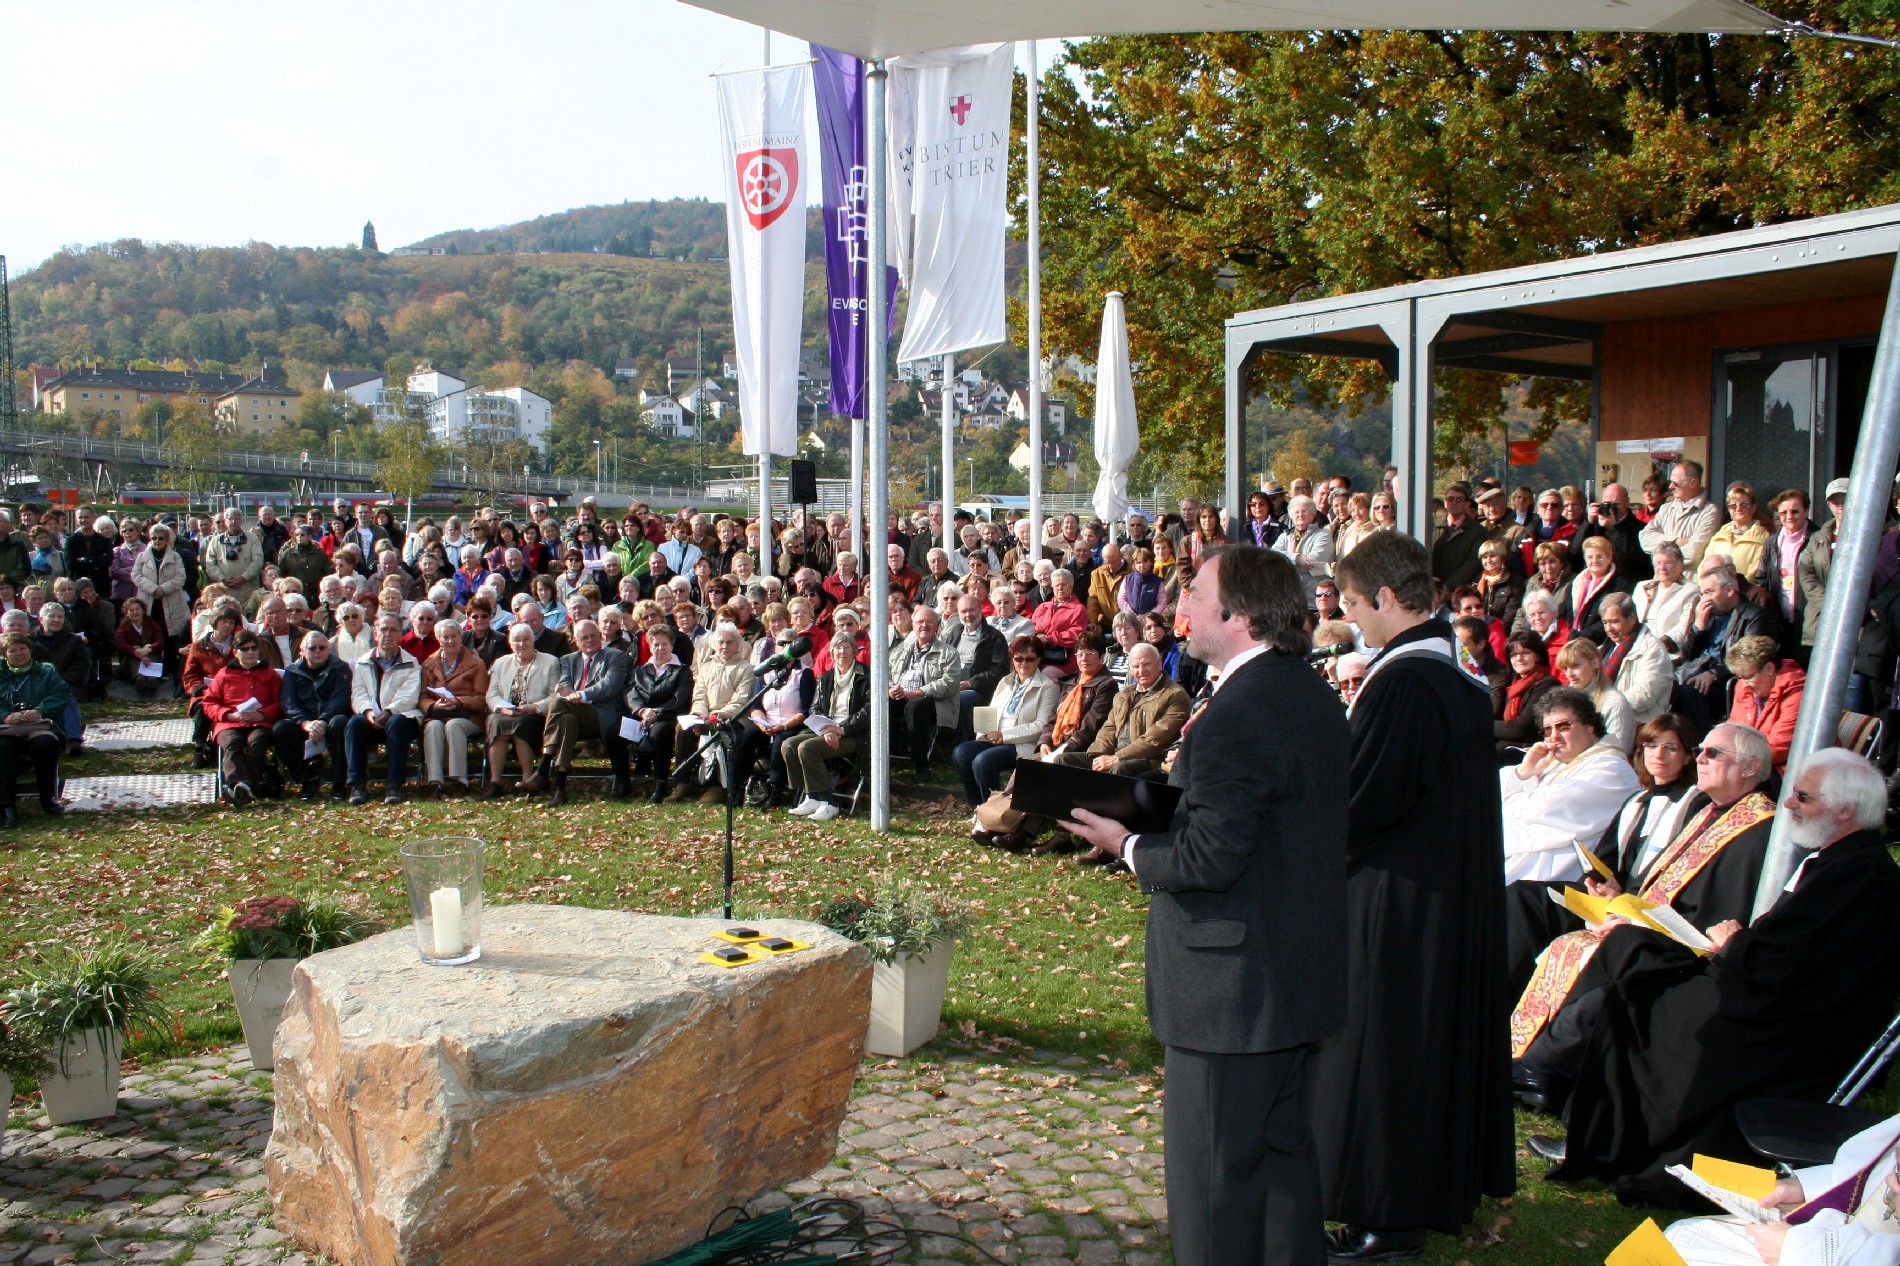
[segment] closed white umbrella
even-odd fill
[[[1109,525],[1115,523],[1128,508],[1128,472],[1138,451],[1139,441],[1123,294],[1110,291],[1106,300],[1097,365],[1097,391],[1094,443],[1100,474],[1092,499],[1096,516]]]

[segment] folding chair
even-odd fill
[[[1854,1065],[1825,1104],[1794,1100],[1755,1099],[1742,1102],[1736,1108],[1736,1120],[1746,1142],[1761,1155],[1799,1168],[1830,1162],[1843,1142],[1880,1121],[1880,1114],[1849,1106],[1874,1083],[1900,1048],[1900,1016],[1896,1017]]]
[[[1872,758],[1880,751],[1884,730],[1883,722],[1879,717],[1866,714],[1844,711],[1841,715],[1837,733],[1837,745],[1857,754]]]

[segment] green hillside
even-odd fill
[[[579,207],[509,225],[486,229],[458,229],[432,235],[413,244],[417,247],[450,249],[463,254],[488,253],[605,253],[702,261],[724,256],[726,243],[725,212],[721,204],[700,199],[671,199]]]

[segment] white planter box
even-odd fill
[[[254,1067],[260,1071],[271,1071],[274,1067],[272,1051],[275,1035],[291,991],[292,978],[299,959],[276,958],[267,960],[241,959],[231,961],[228,972],[244,1035]]]
[[[63,1049],[53,1052],[54,1069],[41,1079],[41,1097],[50,1123],[54,1125],[111,1117],[116,1114],[123,1036],[115,1030],[92,1029],[68,1039]]]
[[[866,1047],[868,1053],[887,1056],[905,1056],[931,1039],[939,1027],[954,944],[946,941],[924,956],[900,955],[893,964],[874,963],[870,1015]]]

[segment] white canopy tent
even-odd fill
[[[947,7],[925,0],[686,0],[699,7],[850,52],[871,63],[867,105],[872,139],[867,176],[871,206],[885,202],[883,59],[938,48],[982,42],[1190,32],[1273,30],[1530,30],[1748,34],[1821,37],[1894,47],[1894,41],[1818,31],[1738,0],[1309,0],[1299,7],[1245,0],[974,0]],[[1857,599],[1869,586],[1889,489],[1900,461],[1900,269],[1896,271],[1883,322],[1862,430],[1851,473],[1847,520],[1817,634],[1811,677],[1821,682],[1803,708],[1791,753],[1792,763],[1833,740],[1860,620]],[[873,504],[868,517],[873,535],[884,530],[888,509],[886,342],[873,338],[868,372]],[[881,831],[889,827],[888,717],[874,708],[870,765],[872,825]],[[1784,813],[1778,817],[1757,900],[1757,915],[1770,906],[1797,862]],[[1403,466],[1416,454],[1420,470],[1403,472],[1408,488],[1423,486],[1430,439],[1395,430],[1393,459]],[[873,564],[870,570],[872,627],[883,628],[887,618],[887,569]],[[1238,366],[1230,355],[1227,371],[1228,434],[1235,434]],[[1031,322],[1038,305],[1037,225],[1030,225]],[[871,655],[872,695],[882,697],[889,683],[886,656]],[[881,330],[885,320],[883,287],[873,286],[869,326]],[[882,216],[872,216],[871,257],[883,256]],[[1035,207],[1035,150],[1033,129],[1030,144],[1030,203]],[[1227,488],[1237,488],[1239,476],[1230,451]],[[1039,353],[1039,330],[1031,329],[1031,356]],[[1036,108],[1033,77],[1029,102],[1033,121]],[[1040,366],[1031,360],[1032,378],[1040,382]]]
[[[1740,0],[1307,0],[1299,5],[1251,0],[969,0],[950,6],[927,0],[688,0],[696,6],[814,41],[872,62],[909,53],[973,43],[1149,33],[1272,30],[1546,30],[1580,31],[1770,33],[1792,30],[1791,24]]]

